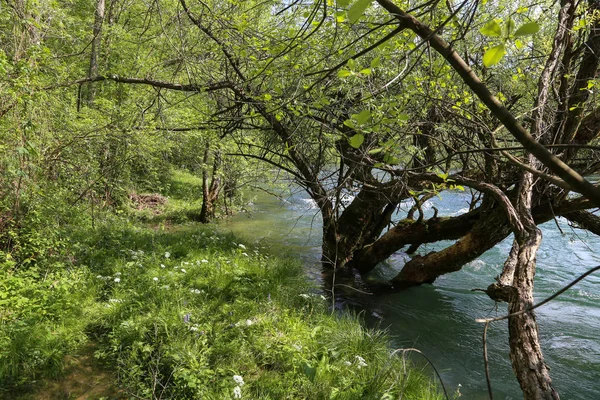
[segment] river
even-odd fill
[[[461,271],[440,277],[433,285],[424,285],[401,292],[381,295],[353,295],[351,291],[343,291],[343,302],[354,309],[365,309],[365,319],[369,325],[387,329],[396,348],[416,347],[426,354],[438,370],[451,397],[459,385],[463,399],[488,399],[482,356],[482,324],[475,322],[477,318],[504,315],[506,311],[506,304],[495,305],[484,293],[472,292],[473,288],[486,288],[500,272],[511,245],[509,238],[464,267]],[[592,275],[555,300],[537,310],[542,346],[556,388],[565,400],[587,400],[600,399],[600,275]],[[248,207],[249,211],[220,222],[223,229],[269,247],[276,253],[300,257],[306,265],[308,274],[318,282],[321,274],[320,262],[321,219],[314,203],[300,190],[281,199],[259,192]],[[553,220],[542,225],[543,241],[539,250],[535,292],[536,302],[547,297],[585,271],[600,264],[600,255],[594,249],[600,249],[600,238],[583,230],[571,228],[564,219],[559,218],[560,231]],[[522,395],[512,371],[508,354],[508,338],[506,321],[493,323],[488,333],[488,347],[494,399],[521,399]],[[441,199],[436,197],[425,204],[426,214],[432,212],[432,206],[438,207],[440,216],[456,215],[466,211],[470,196],[460,192],[442,192]],[[396,274],[409,256],[399,251],[374,273],[374,279]],[[448,246],[450,242],[422,246],[417,253],[422,254]]]

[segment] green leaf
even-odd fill
[[[350,4],[351,0],[337,0],[337,6],[340,7],[345,7]]]
[[[524,45],[523,44],[521,40],[517,39],[515,41],[515,45],[518,50],[522,49]]]
[[[397,117],[400,121],[404,121],[405,122],[409,120],[409,115],[405,113],[401,113],[397,115]]]
[[[373,155],[373,154],[377,154],[383,151],[383,148],[374,148],[376,149],[372,149],[368,151],[368,154]]]
[[[373,69],[380,65],[381,58],[379,57],[375,57],[370,63],[370,67]]]
[[[348,10],[348,18],[350,23],[354,23],[364,14],[366,10],[369,6],[373,0],[357,0]]]
[[[359,71],[359,72],[364,75],[370,75],[372,71],[371,70],[370,68],[366,68]]]
[[[349,144],[354,148],[359,148],[362,144],[364,141],[364,135],[360,134],[356,134],[349,139]]]
[[[302,369],[304,374],[312,381],[314,378],[316,374],[317,370],[317,368],[313,367],[309,364],[305,362],[303,362],[302,365]]]
[[[353,114],[352,116],[356,121],[359,124],[363,124],[367,122],[371,116],[371,112],[368,110],[364,110],[357,114]]]
[[[540,26],[538,23],[534,22],[530,22],[520,26],[514,34],[515,37],[519,37],[523,36],[532,35],[536,33],[540,30]]]
[[[511,35],[515,28],[515,24],[513,20],[509,18],[506,23],[505,26],[506,33],[505,37],[507,37],[507,38]]]
[[[501,44],[488,49],[485,53],[483,57],[483,62],[484,66],[489,67],[494,65],[498,63],[506,53],[506,49],[504,45],[505,44]]]
[[[337,76],[340,78],[345,78],[351,75],[351,72],[348,70],[343,69],[338,71]]]
[[[272,95],[268,94],[264,94],[264,98],[267,102],[268,101],[272,99]]]
[[[491,20],[483,26],[480,30],[481,33],[486,36],[491,37],[496,37],[501,35],[502,31],[502,30],[500,26],[495,20]]]

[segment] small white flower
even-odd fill
[[[242,398],[241,387],[237,386],[233,389],[233,397],[236,399],[240,399]]]
[[[165,265],[164,264],[160,264],[160,266],[163,270],[165,267]]]
[[[203,263],[208,263],[208,260],[204,259],[200,261]]]
[[[95,278],[99,279],[103,279],[103,276],[101,275],[99,275]]]
[[[159,278],[158,280],[158,277],[154,277],[153,280],[153,281],[158,282]]]
[[[114,282],[119,283],[120,282],[120,278],[116,277],[115,279],[114,277]]]
[[[164,257],[168,259],[169,257],[170,259],[171,253],[167,251],[166,253],[165,251]]]
[[[357,355],[358,356],[355,356],[358,362],[357,366],[359,369],[363,367],[367,367],[368,365],[362,357]]]
[[[240,247],[242,249],[246,249],[246,246],[242,244],[239,244],[238,247]]]
[[[344,361],[345,365],[349,366],[353,364],[349,361]]]
[[[244,252],[241,254],[245,256],[248,257],[248,254]]]
[[[242,376],[238,375],[234,375],[233,378],[233,379],[236,383],[238,385],[241,387],[242,385],[243,387],[245,383]]]
[[[191,326],[190,325],[189,330],[194,331],[198,331],[199,328],[198,327],[194,325],[195,326]]]
[[[292,347],[294,347],[296,350],[301,351],[303,347],[301,345],[297,344],[293,344]]]
[[[115,272],[115,276],[121,276],[121,272],[117,272],[116,274]]]
[[[248,326],[254,325],[253,324],[254,322],[252,320],[248,319],[245,321],[245,325]]]
[[[181,271],[182,273],[186,273],[186,270],[182,268],[181,267]]]

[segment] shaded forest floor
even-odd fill
[[[30,392],[19,396],[20,400],[53,400],[57,399],[74,400],[102,399],[107,400],[118,400],[127,398],[117,385],[118,379],[114,372],[109,370],[94,357],[95,347],[89,343],[75,354],[66,356],[64,361],[65,365],[62,375],[54,379],[46,379],[33,385]]]

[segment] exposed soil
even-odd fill
[[[134,192],[129,194],[129,198],[137,210],[143,210],[148,209],[152,210],[156,214],[161,214],[161,206],[167,203],[168,199],[160,194],[138,194]]]
[[[32,392],[11,398],[17,400],[119,400],[128,398],[116,386],[116,376],[99,363],[94,357],[95,346],[89,345],[80,350],[78,355],[65,357],[65,371],[63,376],[59,378],[40,381],[33,387]]]

